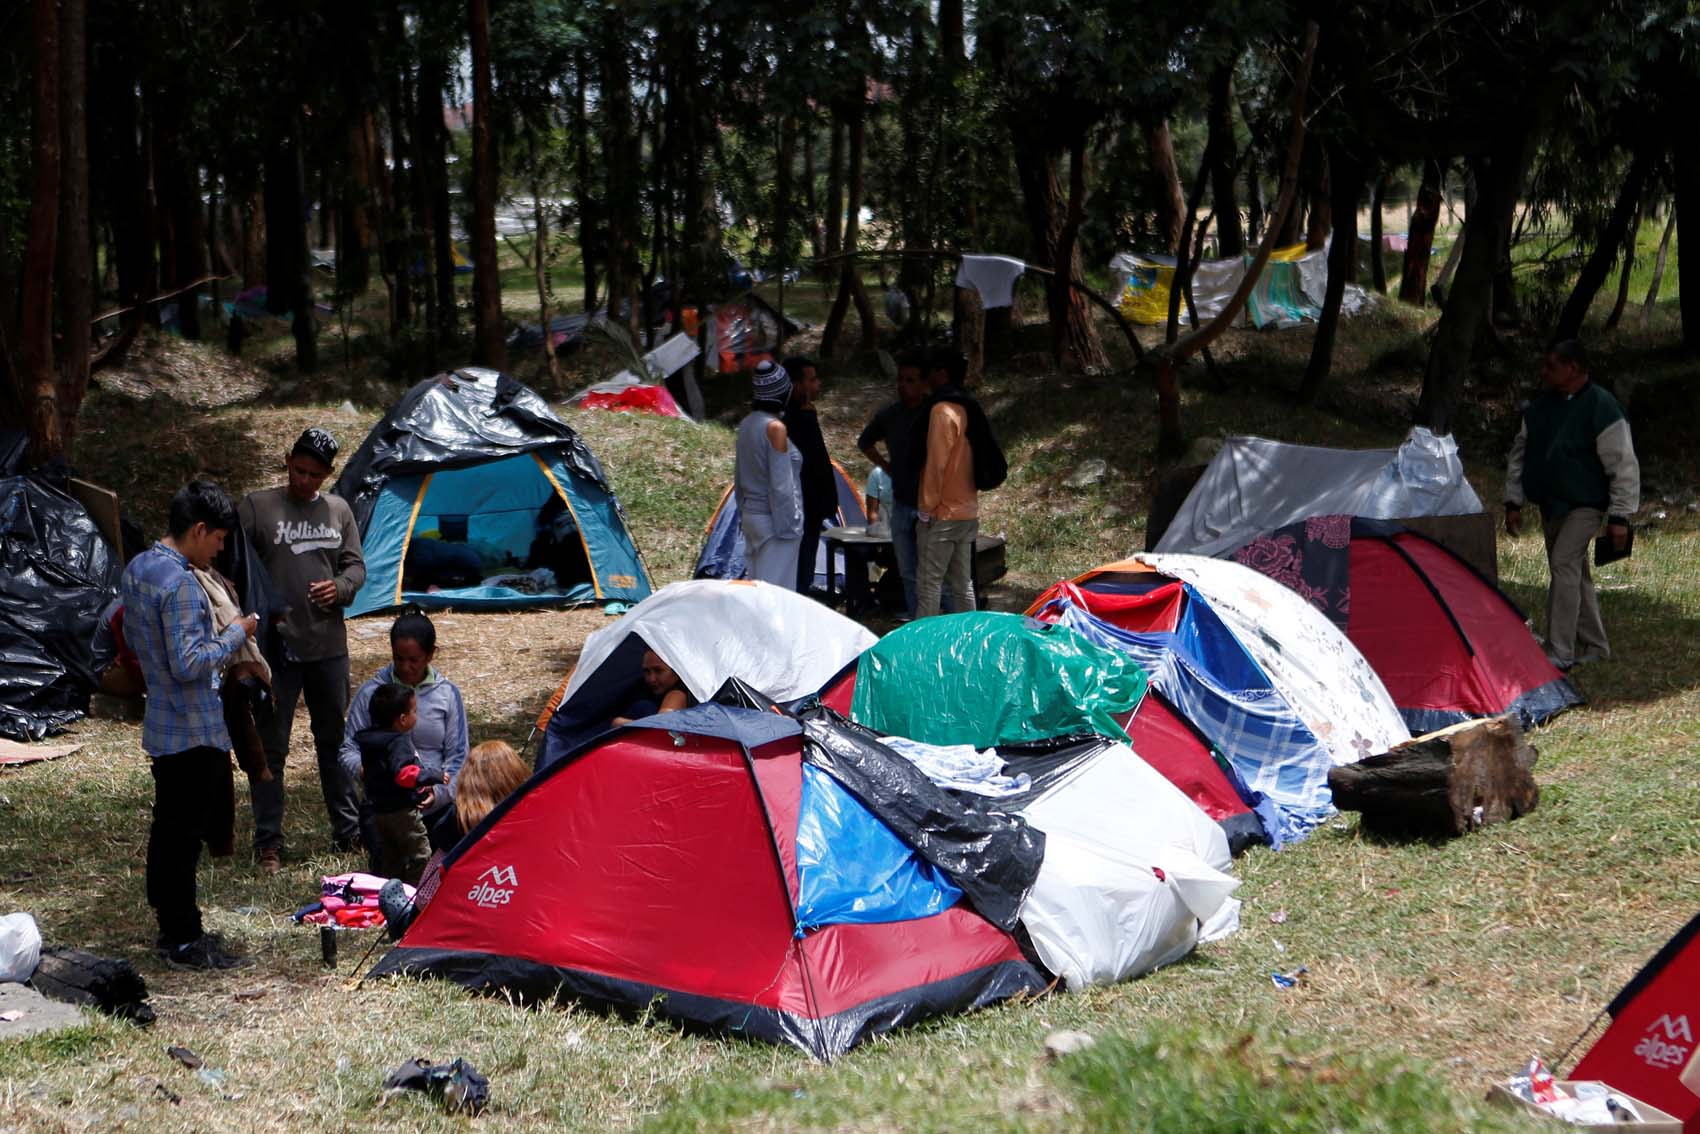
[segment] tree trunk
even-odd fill
[[[1207,226],[1214,216],[1213,212],[1207,216],[1203,226],[1197,225],[1196,216],[1213,164],[1211,149],[1212,142],[1208,142],[1194,178],[1191,192],[1184,202],[1182,226],[1176,252],[1176,264],[1171,283],[1164,341],[1171,344],[1178,340],[1183,296],[1189,295],[1193,276],[1200,258],[1203,245],[1203,231],[1194,239],[1195,226],[1201,229]]]
[[[1466,224],[1473,230],[1480,221],[1482,230],[1467,235],[1454,280],[1432,342],[1414,424],[1425,426],[1438,435],[1449,434],[1483,320],[1488,317],[1498,260],[1495,222],[1519,196],[1528,157],[1532,156],[1535,131],[1526,125],[1520,133],[1511,133],[1490,153],[1471,159],[1476,191]]]
[[[1069,284],[1081,272],[1076,238],[1084,215],[1085,185],[1085,136],[1079,132],[1069,144],[1070,185],[1066,195],[1058,177],[1051,139],[1023,136],[1015,138],[1014,153],[1035,252],[1034,261],[1050,268],[1054,274],[1046,279],[1053,357],[1059,366],[1076,371],[1102,370],[1108,363],[1086,302]]]
[[[404,52],[400,60],[385,68],[384,81],[392,159],[387,173],[388,197],[383,213],[384,242],[381,262],[393,283],[395,320],[402,326],[414,321],[413,235],[417,221],[413,190],[416,183],[410,173],[417,163],[413,145],[413,128],[409,120],[407,86],[408,68]],[[406,34],[400,10],[399,6],[390,8],[386,36],[392,44],[406,45]],[[386,176],[385,171],[379,169],[378,176]]]
[[[295,339],[297,366],[304,373],[317,369],[316,333],[305,215],[305,177],[301,137],[303,126],[299,110],[288,109],[273,140],[273,147],[265,163],[267,309],[274,314],[293,313],[292,332]]]
[[[792,265],[795,259],[791,245],[792,189],[792,167],[795,159],[796,119],[789,115],[782,115],[778,124],[778,136],[776,140],[776,172],[774,182],[774,252],[777,281],[776,307],[780,324],[779,334],[782,343],[784,338],[784,274]]]
[[[1330,211],[1330,172],[1326,150],[1319,142],[1315,148],[1315,162],[1312,168],[1312,177],[1308,214],[1305,229],[1305,242],[1307,250],[1317,250],[1326,246],[1332,227],[1332,219]]]
[[[948,71],[953,75],[961,73],[967,66],[964,9],[963,0],[940,0],[938,7],[938,21],[940,53]]]
[[[861,347],[867,351],[877,347],[878,328],[862,277],[861,266],[853,257],[859,246],[859,216],[862,198],[865,137],[865,104],[859,94],[848,111],[847,134],[847,197],[842,251],[847,256],[842,262],[839,285],[822,337],[821,354],[830,358],[837,348],[848,306],[854,302],[861,328]]]
[[[821,356],[830,358],[836,350],[850,303],[856,304],[857,318],[862,324],[862,349],[871,350],[879,344],[879,326],[874,319],[874,306],[867,297],[867,287],[862,280],[862,267],[853,255],[859,247],[862,230],[862,165],[864,161],[865,109],[859,98],[849,111],[850,119],[845,126],[848,138],[848,167],[845,173],[845,234],[843,238],[843,261],[838,274],[838,291],[826,319],[826,330],[821,335]]]
[[[1299,388],[1299,398],[1305,403],[1313,402],[1329,375],[1345,285],[1350,281],[1356,261],[1356,232],[1357,202],[1361,194],[1366,172],[1365,164],[1341,147],[1330,147],[1329,158],[1332,215],[1337,219],[1328,253],[1328,274],[1324,300],[1313,341],[1313,349]]]
[[[1642,221],[1642,210],[1639,206],[1624,238],[1621,268],[1616,296],[1612,310],[1603,326],[1606,331],[1612,331],[1619,325],[1628,301],[1631,276],[1635,266],[1638,236]]]
[[[345,139],[345,165],[337,181],[339,187],[337,217],[336,290],[342,299],[365,294],[370,285],[370,254],[372,243],[370,170],[373,164],[373,125],[369,114],[360,114],[348,126]]]
[[[1247,267],[1246,273],[1221,311],[1210,322],[1175,341],[1146,352],[1141,365],[1154,373],[1158,391],[1159,413],[1158,458],[1168,460],[1180,452],[1184,442],[1180,424],[1178,366],[1207,347],[1239,317],[1273,251],[1286,216],[1293,207],[1306,131],[1304,112],[1320,28],[1315,20],[1307,20],[1303,51],[1290,98],[1289,139],[1281,171],[1277,200],[1270,218],[1270,226]]]
[[[1254,243],[1261,242],[1265,220],[1261,185],[1256,160],[1247,161],[1245,176],[1248,214],[1247,223],[1247,239]]]
[[[1166,116],[1150,115],[1140,119],[1145,144],[1150,163],[1157,204],[1157,230],[1163,243],[1162,250],[1170,256],[1177,254],[1185,205],[1179,172],[1174,154],[1169,122]]]
[[[438,358],[437,348],[453,341],[458,331],[446,152],[446,129],[443,119],[443,103],[446,84],[446,61],[440,48],[432,41],[434,28],[423,24],[417,34],[420,61],[414,91],[415,207],[419,229],[413,257],[425,270],[424,290],[428,325],[432,331],[428,356],[434,367]]]
[[[506,346],[502,328],[502,314],[494,215],[497,192],[497,157],[495,152],[493,79],[490,38],[490,0],[470,0],[471,69],[474,104],[472,133],[473,149],[473,212],[471,228],[474,266],[474,358],[478,364],[501,370],[506,366]]]
[[[1241,256],[1246,248],[1236,198],[1235,175],[1237,152],[1233,129],[1233,79],[1236,60],[1230,60],[1211,75],[1209,91],[1209,130],[1214,158],[1212,178],[1212,197],[1216,215],[1219,257],[1228,258]]]
[[[90,121],[101,131],[97,149],[103,158],[97,168],[110,215],[120,305],[136,309],[126,313],[125,322],[139,322],[149,315],[142,302],[158,292],[152,224],[151,187],[141,142],[142,122],[135,51],[115,51],[104,55],[101,66],[92,68],[90,76],[97,105]],[[121,35],[131,31],[127,23],[111,33]]]
[[[588,313],[597,310],[599,298],[599,267],[601,262],[600,209],[601,190],[594,180],[590,152],[591,131],[586,97],[588,58],[584,50],[575,53],[575,78],[572,111],[572,124],[575,146],[575,176],[579,221],[579,246],[584,283],[583,310]]]
[[[177,125],[187,120],[186,106],[173,97],[166,105],[155,135],[157,151],[163,159],[156,167],[156,181],[169,228],[162,241],[169,244],[169,272],[165,278],[177,307],[180,333],[185,340],[198,341],[201,335],[199,304],[200,287],[184,287],[205,274],[203,211],[201,201],[200,167],[188,151]]]
[[[1431,297],[1438,306],[1444,307],[1452,282],[1470,233],[1470,225],[1467,207],[1465,219],[1460,224],[1440,273],[1431,289]]]
[[[843,177],[845,126],[835,115],[829,123],[830,137],[828,162],[825,231],[825,256],[832,257],[844,251],[842,238],[845,219],[843,205]]]
[[[1677,221],[1677,210],[1673,201],[1669,209],[1669,213],[1656,256],[1653,275],[1638,318],[1639,323],[1643,326],[1647,324],[1655,307],[1667,261],[1667,254]]]
[[[1558,342],[1579,337],[1584,320],[1622,247],[1655,160],[1663,155],[1646,145],[1637,149],[1606,224],[1599,236],[1555,324],[1551,341]],[[1625,277],[1630,266],[1626,259]]]
[[[59,225],[62,164],[60,114],[61,29],[58,0],[32,0],[31,187],[27,237],[22,268],[22,286],[17,355],[21,373],[13,377],[27,407],[31,458],[41,463],[64,453],[65,437],[57,399],[57,377],[53,346],[54,284]]]
[[[811,110],[802,121],[804,201],[812,258],[817,260],[828,254],[825,250],[816,183],[817,177],[815,151],[816,119]]]
[[[924,252],[929,246],[926,179],[922,176],[924,139],[935,108],[929,106],[926,84],[932,61],[926,58],[926,23],[922,8],[911,6],[906,76],[901,97],[899,119],[902,167],[907,175],[898,179],[899,225],[904,252]],[[903,340],[916,343],[923,318],[921,295],[932,266],[922,256],[904,255],[898,264],[898,286],[908,300],[908,320],[902,331]]]
[[[72,452],[79,410],[87,388],[90,362],[90,329],[94,300],[93,261],[90,232],[89,144],[87,115],[88,61],[86,0],[61,0],[61,101],[62,169],[59,263],[58,270],[62,343],[57,395],[57,403],[65,452]]]
[[[980,294],[976,288],[954,288],[955,304],[956,344],[967,362],[966,385],[971,388],[980,384],[984,374],[986,331],[986,314]]]
[[[1673,146],[1673,164],[1675,176],[1675,212],[1679,232],[1685,228],[1691,236],[1700,234],[1700,147],[1679,143]],[[1690,352],[1700,352],[1700,256],[1678,257],[1678,278],[1683,347]],[[1700,239],[1690,243],[1700,245]]]
[[[531,192],[533,200],[535,277],[539,304],[539,325],[542,332],[545,367],[553,385],[558,385],[560,377],[559,361],[556,355],[551,330],[551,319],[548,245],[549,237],[547,216],[542,204],[542,189],[536,173],[538,160],[535,135],[530,140],[533,174],[531,182]]]
[[[1423,307],[1426,299],[1428,269],[1435,231],[1441,210],[1440,185],[1440,164],[1432,158],[1424,161],[1422,179],[1408,227],[1408,234],[1399,297],[1404,302]]]
[[[1382,211],[1388,176],[1383,172],[1375,180],[1370,206],[1371,282],[1375,290],[1382,295],[1387,294],[1386,266],[1383,251],[1383,228]]]
[[[625,326],[636,341],[640,321],[636,243],[639,238],[638,195],[632,188],[640,183],[631,98],[632,82],[627,25],[619,6],[606,9],[604,35],[599,51],[602,73],[600,92],[603,135],[603,215],[606,221],[606,281],[609,317]]]
[[[238,210],[241,229],[240,272],[243,290],[263,285],[265,277],[265,230],[263,193],[256,191],[244,199]]]

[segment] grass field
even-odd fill
[[[211,926],[256,955],[254,967],[216,976],[169,971],[150,954],[153,926],[141,887],[151,785],[134,724],[88,720],[73,731],[83,750],[61,761],[0,774],[0,911],[31,910],[50,941],[133,958],[148,978],[160,1019],[150,1032],[99,1019],[51,1038],[0,1044],[0,1128],[36,1131],[462,1129],[416,1096],[380,1101],[384,1071],[411,1056],[467,1057],[492,1079],[485,1128],[582,1130],[1497,1131],[1516,1124],[1478,1102],[1488,1082],[1536,1053],[1555,1058],[1700,900],[1700,797],[1692,767],[1700,720],[1700,601],[1691,414],[1644,418],[1651,519],[1632,560],[1606,570],[1601,586],[1618,659],[1577,673],[1591,703],[1539,732],[1541,807],[1516,823],[1443,844],[1377,842],[1344,815],[1284,852],[1253,851],[1240,860],[1243,931],[1141,981],[941,1020],[879,1040],[828,1067],[780,1050],[572,1009],[528,1010],[427,982],[356,985],[358,948],[332,973],[320,965],[316,935],[287,923],[323,874],[355,865],[330,853],[303,719],[294,732],[285,871],[266,881],[242,857],[202,865],[202,901]],[[105,376],[86,413],[77,457],[87,476],[113,486],[152,531],[173,488],[200,469],[240,491],[273,482],[284,446],[307,424],[326,424],[351,447],[402,387],[367,356],[344,366],[327,343],[325,372],[304,382],[282,365],[287,337],[238,364],[210,347],[156,340],[123,372]],[[1011,481],[985,501],[984,527],[1008,536],[1011,574],[993,600],[1015,610],[1054,579],[1139,548],[1153,475],[1154,395],[1121,376],[1059,377],[1036,355],[1019,355],[980,392],[1011,453]],[[1190,376],[1183,409],[1193,437],[1242,431],[1335,445],[1393,444],[1403,431],[1420,373],[1423,314],[1383,310],[1346,326],[1334,382],[1319,409],[1298,410],[1288,397],[1309,347],[1309,331],[1231,336],[1221,351],[1226,393]],[[658,583],[685,577],[731,466],[731,412],[700,425],[590,412],[569,416],[607,466]],[[475,737],[523,739],[541,703],[604,617],[597,611],[441,616],[439,666],[463,687]],[[1472,388],[1459,441],[1483,500],[1498,500],[1497,466],[1517,394],[1531,376],[1527,343]],[[888,390],[865,362],[830,366],[823,414],[832,450],[861,476],[854,435]],[[1656,406],[1685,404],[1686,374],[1653,329],[1610,344],[1601,369],[1639,377]],[[1537,539],[1502,542],[1503,583],[1516,601],[1537,609],[1545,577]],[[356,620],[350,634],[356,681],[385,661],[384,618]],[[1092,1051],[1048,1064],[1041,1042],[1062,1027],[1100,1037]],[[189,1045],[224,1077],[198,1078],[166,1057],[166,1044]],[[1094,458],[1107,462],[1102,482],[1070,489],[1068,476]],[[1308,981],[1280,991],[1269,974],[1303,965]]]

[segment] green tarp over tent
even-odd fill
[[[1137,708],[1148,685],[1144,671],[1127,655],[1097,646],[1065,626],[1041,624],[1017,614],[967,613],[914,621],[884,637],[860,658],[851,715],[858,722],[876,730],[934,744],[968,743],[982,747],[1081,733],[1095,733],[1126,740],[1114,717]]]

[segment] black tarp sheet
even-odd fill
[[[101,612],[116,595],[122,566],[81,504],[41,476],[0,477],[0,736],[20,741],[37,740],[55,733],[84,714],[98,679],[94,666],[94,639]]]

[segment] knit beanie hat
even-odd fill
[[[768,359],[758,363],[753,374],[753,397],[755,401],[783,404],[789,397],[792,385],[791,378],[782,366]]]

